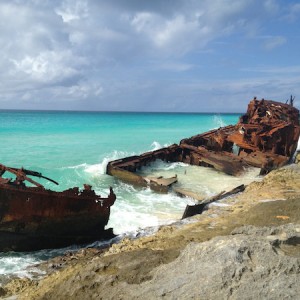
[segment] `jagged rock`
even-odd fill
[[[288,226],[259,228],[252,226],[246,226],[234,231],[234,235],[214,238],[210,241],[199,244],[195,243],[188,245],[178,258],[168,265],[164,265],[156,270],[152,280],[141,286],[139,297],[146,299],[151,299],[150,295],[155,299],[161,298],[168,299],[284,299],[296,299],[300,292],[299,280],[300,276],[300,255],[296,257],[292,256],[289,251],[282,251],[281,246],[299,247],[300,239],[300,225],[286,225]]]
[[[61,274],[55,274],[43,285],[39,285],[34,295],[23,293],[20,299],[154,299],[278,299],[299,299],[300,291],[299,279],[300,275],[300,225],[289,224],[276,227],[265,227],[245,226],[235,229],[231,235],[217,237],[202,243],[191,242],[177,257],[159,256],[164,253],[150,250],[140,251],[134,251],[115,256],[113,262],[108,258],[100,260],[95,258],[92,263],[67,269]]]

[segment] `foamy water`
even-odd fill
[[[115,234],[122,234],[142,229],[146,227],[167,224],[180,219],[187,204],[193,204],[194,200],[190,198],[183,198],[179,196],[171,190],[168,194],[158,194],[152,191],[150,188],[136,187],[121,181],[105,174],[106,166],[109,161],[121,158],[125,156],[134,155],[135,153],[128,154],[114,151],[111,156],[106,156],[100,164],[90,165],[85,164],[75,167],[83,172],[88,173],[94,184],[95,191],[103,196],[109,193],[109,186],[112,186],[117,196],[117,200],[111,210],[111,215],[107,227],[113,227]],[[174,187],[192,191],[206,198],[214,195],[224,190],[229,190],[241,184],[248,184],[255,180],[260,180],[259,173],[259,169],[253,168],[248,169],[242,176],[238,177],[227,175],[210,168],[192,166],[182,163],[168,163],[161,161],[157,161],[139,171],[141,176],[162,176],[166,178],[176,176],[178,180]],[[151,150],[163,148],[156,142],[151,145]]]
[[[189,114],[149,114],[127,113],[83,113],[61,112],[0,112],[0,137],[3,142],[0,151],[1,163],[10,166],[35,170],[59,182],[59,187],[44,180],[40,182],[47,188],[61,191],[75,186],[82,187],[85,182],[92,185],[97,194],[106,197],[109,193],[109,186],[113,187],[117,200],[111,210],[110,220],[108,226],[114,228],[114,233],[122,235],[133,235],[142,234],[163,224],[167,224],[180,219],[187,204],[193,203],[192,199],[179,197],[173,192],[164,195],[154,193],[148,188],[137,188],[122,182],[106,174],[106,166],[109,161],[158,149],[176,143],[185,138],[213,128],[236,123],[239,115]],[[241,179],[237,179],[207,168],[195,167],[180,163],[168,164],[158,161],[141,171],[146,175],[178,176],[178,188],[193,189],[207,197],[222,190],[241,184]],[[0,274],[7,274],[30,275],[26,268],[47,259],[61,254],[77,247],[69,247],[64,249],[46,250],[29,253],[0,253]],[[246,173],[243,179],[251,181],[255,176],[255,171]]]
[[[180,220],[187,204],[193,204],[195,200],[188,198],[183,198],[178,196],[173,192],[166,194],[159,194],[155,193],[148,188],[138,188],[115,179],[104,174],[102,170],[106,168],[104,160],[101,164],[89,165],[86,164],[70,167],[75,170],[86,172],[97,182],[105,181],[106,185],[109,178],[117,196],[117,200],[111,210],[111,216],[107,227],[114,227],[114,233],[123,236],[129,236],[144,235],[144,229],[151,227],[155,228],[160,225],[167,224]],[[243,176],[238,178],[224,174],[209,168],[192,166],[182,163],[167,163],[160,161],[156,161],[148,167],[145,167],[140,174],[155,176],[161,175],[167,177],[177,175],[178,183],[174,186],[181,188],[195,191],[205,197],[209,197],[223,190],[228,190],[243,183],[247,184],[254,180],[260,180],[258,173],[259,169],[249,169]],[[10,253],[0,254],[0,274],[14,274],[21,277],[25,276],[30,277],[43,275],[40,271],[32,266],[45,260],[56,256],[61,255],[67,251],[78,249],[78,245],[61,249],[47,250],[38,251],[30,253]],[[96,192],[102,194],[109,193],[108,188],[106,191],[95,188]],[[112,154],[115,159],[120,158],[114,153]],[[93,246],[100,246],[102,242],[98,242]]]

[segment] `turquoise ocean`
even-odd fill
[[[117,196],[117,201],[112,208],[108,227],[113,227],[116,234],[122,235],[137,232],[146,228],[169,223],[180,219],[187,203],[191,203],[192,199],[183,199],[172,193],[164,195],[154,193],[148,188],[137,188],[122,182],[106,174],[106,166],[109,161],[132,155],[138,154],[180,142],[180,140],[212,129],[231,124],[235,124],[239,119],[239,114],[158,113],[104,112],[27,111],[17,111],[1,110],[0,115],[0,163],[12,167],[22,167],[39,172],[59,182],[59,187],[43,179],[35,179],[49,189],[61,191],[75,186],[82,187],[84,183],[91,184],[96,192],[103,196],[107,196],[111,185]],[[226,188],[233,187],[240,184],[241,179],[225,175],[211,169],[189,166],[182,163],[169,164],[161,162],[156,162],[150,166],[140,171],[144,174],[171,176],[178,175],[178,187],[196,190],[206,196],[211,195]],[[15,274],[21,275],[27,274],[26,267],[53,256],[63,253],[66,249],[60,250],[45,250],[32,253],[0,253],[0,275]],[[249,171],[243,179],[251,181],[258,175],[256,171]]]

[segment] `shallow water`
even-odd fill
[[[214,128],[237,123],[239,115],[233,114],[220,115],[216,114],[119,113],[72,112],[0,111],[0,138],[2,142],[0,150],[0,163],[14,167],[22,167],[37,171],[48,177],[52,178],[60,183],[58,187],[51,183],[44,180],[38,180],[48,189],[62,190],[75,186],[82,187],[85,182],[91,184],[97,193],[106,196],[109,192],[109,187],[112,186],[117,196],[117,200],[111,210],[110,220],[107,227],[113,227],[116,234],[125,234],[149,227],[170,223],[181,218],[186,205],[193,201],[188,198],[182,198],[173,193],[163,195],[154,193],[148,188],[136,188],[105,174],[107,165],[109,161],[141,153],[177,143],[182,139]],[[197,167],[179,163],[168,164],[159,161],[141,171],[146,175],[178,176],[178,187],[195,190],[206,197],[225,189],[229,189],[241,184],[241,179],[226,175],[209,168]],[[24,267],[63,253],[66,249],[60,250],[46,250],[33,253],[10,253],[0,254],[0,274],[8,274],[13,273],[24,274]],[[253,169],[243,175],[244,184],[257,178],[257,170]]]

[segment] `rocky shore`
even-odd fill
[[[211,205],[203,214],[190,218],[186,224],[181,222],[161,227],[154,235],[131,239],[125,239],[105,250],[97,249],[86,249],[54,259],[40,266],[48,274],[41,280],[19,279],[12,280],[0,288],[0,298],[5,299],[180,299],[298,299],[300,290],[300,164],[293,164],[271,172],[260,182],[252,182],[244,192],[221,201],[223,205]]]

